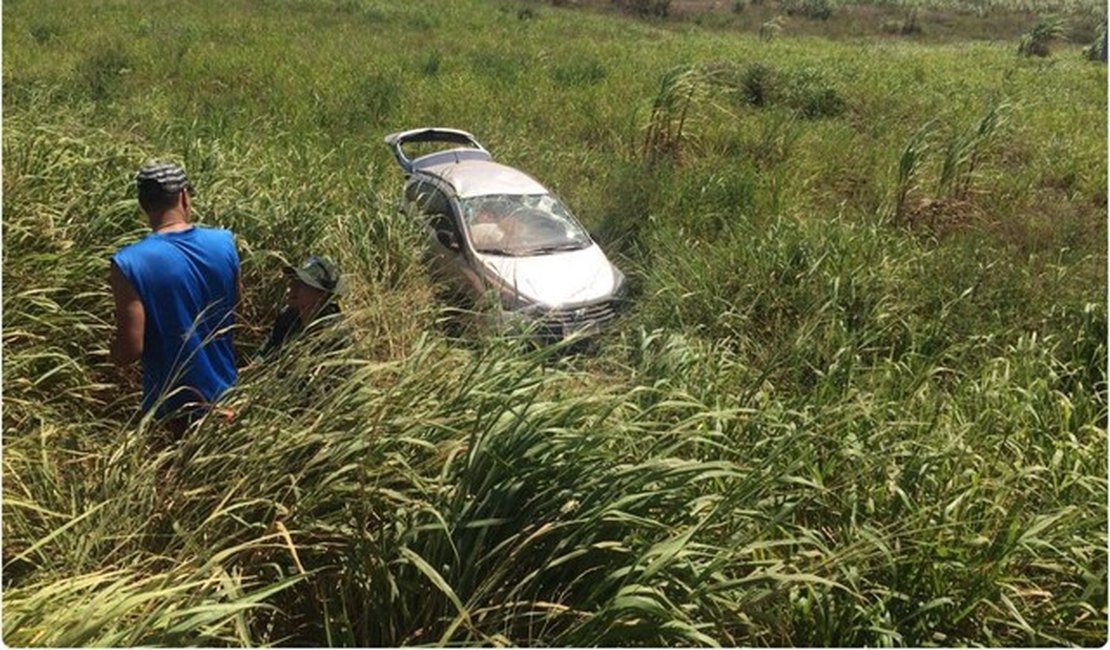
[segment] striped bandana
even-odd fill
[[[137,173],[135,179],[138,186],[147,183],[155,183],[160,186],[161,190],[168,194],[175,194],[183,190],[192,191],[192,186],[183,169],[176,164],[165,162],[152,162],[142,167]]]

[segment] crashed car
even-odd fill
[[[563,203],[536,180],[518,169],[493,161],[491,154],[468,132],[444,128],[422,128],[390,134],[384,139],[406,176],[402,206],[405,213],[419,219],[428,237],[427,261],[434,276],[457,299],[502,332],[527,332],[548,340],[594,335],[613,319],[625,290],[625,278]],[[410,158],[405,147],[431,149],[429,153]]]

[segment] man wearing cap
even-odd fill
[[[111,259],[110,281],[115,302],[116,332],[110,348],[111,359],[121,366],[141,359],[143,376],[142,412],[155,408],[157,417],[170,416],[170,430],[178,434],[238,379],[231,330],[240,293],[239,260],[233,234],[228,230],[191,224],[193,189],[183,169],[173,163],[155,162],[142,167],[136,175],[138,200],[149,221],[151,232],[139,241],[121,248]]]
[[[287,306],[279,315],[267,339],[259,352],[259,357],[265,357],[282,347],[284,343],[323,319],[341,313],[336,298],[341,291],[339,270],[330,258],[316,255],[311,255],[300,268],[285,267],[284,272],[289,282],[286,301]]]

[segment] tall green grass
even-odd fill
[[[754,646],[1092,645],[1106,642],[1106,69],[1065,44],[1051,63],[1014,56],[1012,44],[839,43],[782,33],[772,40],[531,3],[241,2],[176,6],[172,21],[140,2],[74,8],[17,1],[4,3],[3,640],[17,646],[341,645]],[[568,202],[630,277],[631,307],[589,354],[454,337],[421,264],[420,230],[397,211],[401,178],[380,138],[389,131],[431,123],[468,129],[501,159],[535,174]],[[138,417],[138,376],[108,364],[111,311],[106,258],[145,229],[129,180],[139,164],[158,156],[181,161],[194,179],[198,220],[236,230],[247,290],[236,341],[245,364],[281,305],[281,266],[316,250],[336,256],[349,278],[344,307],[355,336],[337,351],[304,339],[271,363],[246,366],[223,407],[167,446],[156,424]],[[676,82],[690,69],[704,74],[692,91]]]

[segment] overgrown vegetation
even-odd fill
[[[1048,57],[1051,52],[1051,44],[1064,39],[1067,31],[1066,22],[1058,16],[1051,16],[1039,20],[1030,31],[1023,35],[1019,43],[1018,53],[1028,56]]]
[[[640,16],[661,18],[669,15],[671,0],[611,0],[611,2],[623,11]]]
[[[823,0],[736,0],[730,3],[698,0],[676,0],[667,3],[666,13],[654,13],[630,10],[631,3],[620,0],[574,0],[571,6],[607,11],[616,6],[624,6],[627,14],[690,23],[716,30],[764,33],[763,26],[780,16],[790,16],[788,29],[791,34],[837,39],[884,38],[889,35],[908,36],[919,42],[956,43],[979,40],[1010,40],[1016,43],[1030,32],[1030,26],[1043,16],[1053,16],[1068,22],[1063,36],[1077,43],[1090,43],[1106,22],[1106,4],[1095,0],[995,0],[971,2],[948,0],[915,0],[911,2],[892,2],[888,0],[854,0],[846,2]]]
[[[1094,42],[1084,49],[1084,54],[1088,60],[1095,61],[1107,62],[1107,31],[1106,24],[1103,23]]]
[[[1106,68],[1083,58],[1078,40],[1055,43],[1051,62],[1015,57],[1013,41],[931,45],[897,37],[871,43],[793,37],[795,23],[836,23],[794,17],[775,39],[559,6],[459,2],[340,0],[182,3],[169,15],[132,0],[73,7],[13,0],[4,3],[3,641],[15,646],[419,645],[653,646],[1098,645],[1107,641],[1106,285]],[[630,277],[632,306],[589,355],[452,337],[421,262],[421,232],[396,210],[402,177],[380,139],[385,132],[424,125],[461,127],[559,192]],[[130,183],[137,166],[160,156],[182,161],[196,186],[199,220],[236,230],[246,288],[237,341],[244,360],[256,349],[282,301],[282,265],[314,251],[336,256],[348,279],[344,308],[356,334],[350,348],[322,354],[305,341],[271,364],[248,366],[218,412],[166,447],[155,423],[138,419],[138,377],[107,362],[112,309],[105,273],[110,252],[145,232]],[[779,7],[753,2],[737,14],[754,20]]]
[[[792,16],[800,16],[811,19],[828,20],[834,11],[830,0],[784,0],[783,7],[787,15]]]

